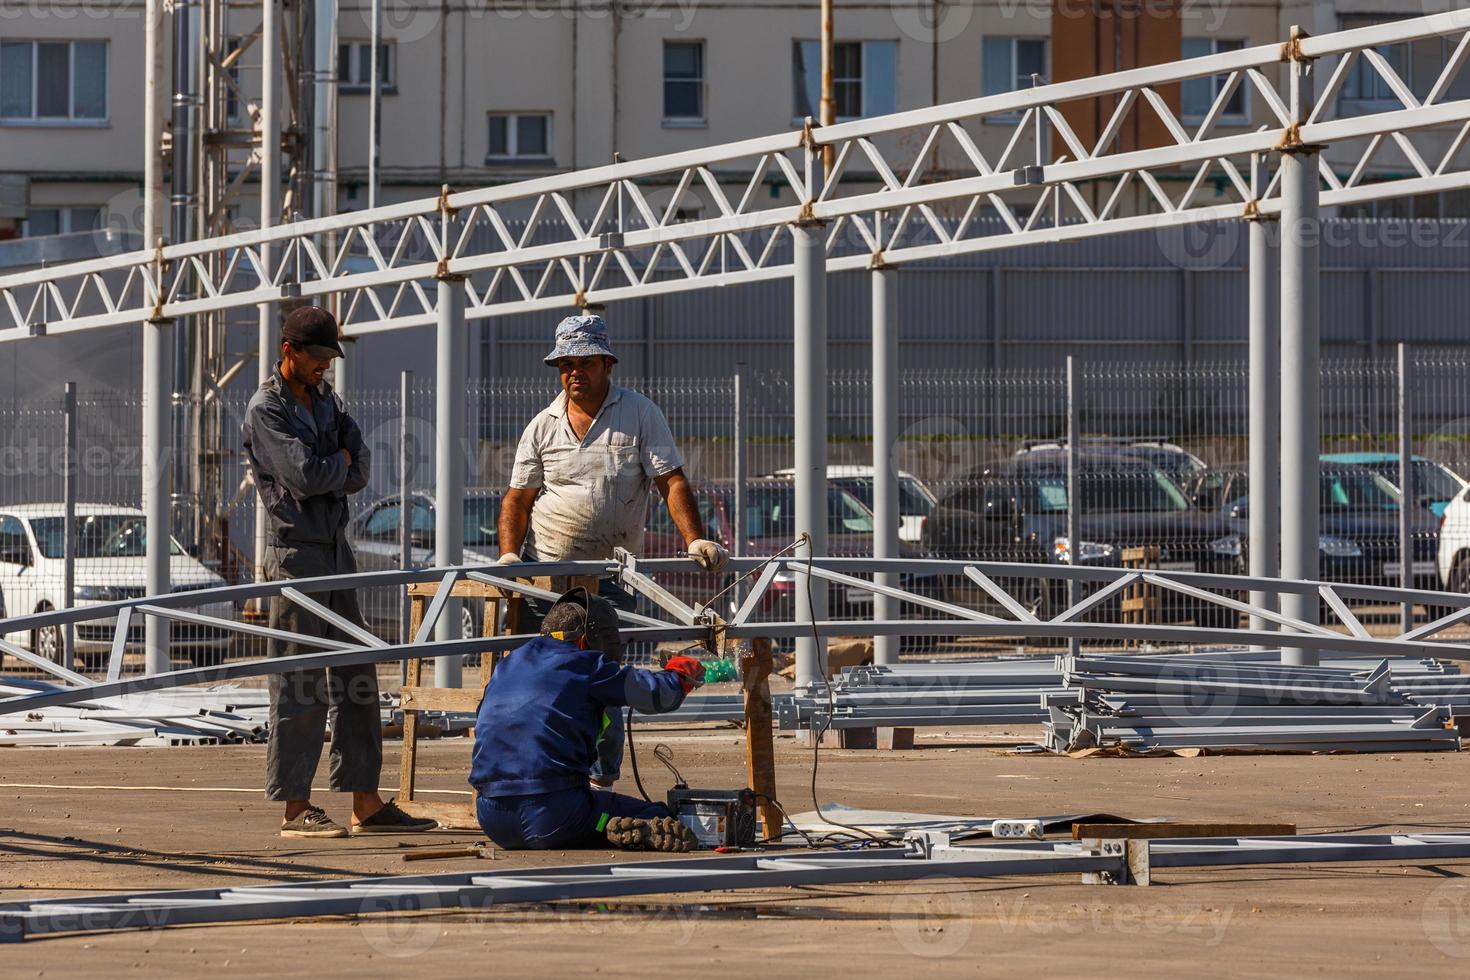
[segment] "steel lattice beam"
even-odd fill
[[[1445,100],[1470,55],[1470,11],[1457,11],[1085,79],[466,192],[0,278],[0,341],[255,305],[290,298],[341,294],[345,332],[355,335],[434,322],[434,278],[462,275],[467,319],[791,277],[792,265],[779,245],[793,221],[825,220],[829,271],[863,269],[975,252],[1279,212],[1278,179],[1251,190],[1250,156],[1310,142],[1352,157],[1345,179],[1322,164],[1324,207],[1465,187],[1470,165],[1459,161],[1470,131],[1470,100]],[[1416,97],[1376,47],[1432,37],[1454,41],[1453,52],[1424,100]],[[1284,61],[1337,59],[1313,113],[1298,126],[1273,76]],[[1350,70],[1377,76],[1398,104],[1391,110],[1337,120],[1328,116]],[[1197,124],[1179,119],[1158,92],[1164,86],[1213,75],[1225,78],[1210,109]],[[1059,106],[1104,97],[1117,101],[1099,139],[1089,146],[1070,128]],[[1118,151],[1113,137],[1131,114],[1153,115],[1163,123],[1172,143],[1148,150]],[[1020,117],[1015,138],[992,160],[965,127],[997,116]],[[1237,95],[1268,108],[1269,124],[1254,132],[1224,133],[1225,106]],[[1068,152],[1041,158],[1023,137],[1038,119],[1056,132]],[[677,205],[695,187],[713,203],[718,216],[681,223]],[[1391,151],[1406,176],[1371,184],[1376,162]],[[1141,186],[1146,214],[1118,215],[1125,188]],[[963,170],[929,172],[933,152],[946,148]],[[836,159],[829,178],[814,178],[812,161],[830,146]],[[675,187],[671,201],[656,209],[647,199],[650,182]],[[980,215],[998,215],[1008,231],[983,236]],[[1183,193],[1169,194],[1159,177],[1189,176]],[[1214,203],[1200,202],[1207,181],[1220,187]],[[1090,204],[1086,191],[1102,185],[1107,199]],[[933,242],[914,242],[913,227]]]

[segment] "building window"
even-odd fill
[[[370,89],[372,45],[370,41],[349,40],[338,43],[338,76],[339,92],[343,94],[368,94]],[[396,44],[390,40],[379,43],[379,76],[382,93],[396,93]]]
[[[105,41],[0,41],[0,122],[91,122],[106,120],[108,111],[107,98],[108,46]]]
[[[1207,115],[1228,80],[1228,74],[1185,80],[1181,85],[1182,114],[1186,119],[1201,120]],[[1181,45],[1182,58],[1189,59],[1243,49],[1246,41],[1237,39],[1184,38]],[[1231,95],[1221,114],[1221,120],[1240,123],[1248,122],[1247,86],[1243,81]]]
[[[38,237],[51,235],[93,231],[99,228],[103,212],[101,207],[55,207],[51,208],[30,208],[20,230],[22,237]]]
[[[489,149],[486,162],[500,162],[511,160],[535,159],[549,161],[551,157],[551,116],[547,113],[490,113],[488,118],[489,124]]]
[[[865,41],[833,43],[833,94],[837,121],[896,112],[896,73],[897,41]],[[796,118],[820,118],[821,57],[820,41],[795,41],[793,45],[793,72]]]
[[[704,42],[666,42],[663,47],[664,80],[663,85],[663,116],[666,122],[701,122],[705,119],[704,98]]]
[[[982,92],[987,96],[1003,94],[1033,87],[1033,75],[1045,78],[1048,73],[1048,41],[1043,38],[1009,37],[989,37],[984,39],[982,51]]]
[[[1380,46],[1374,49],[1391,67],[1419,100],[1425,99],[1433,89],[1454,50],[1457,38],[1434,37],[1398,44]],[[1359,56],[1344,81],[1339,99],[1339,110],[1344,116],[1399,109],[1403,104],[1376,68]],[[1462,66],[1441,98],[1441,102],[1470,98],[1470,70]],[[1366,16],[1343,16],[1341,26],[1345,30],[1390,23],[1399,18]]]

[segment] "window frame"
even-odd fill
[[[1017,72],[1018,56],[1018,45],[1023,42],[1033,42],[1042,44],[1042,66],[1044,71],[1040,73],[1042,80],[1049,79],[1053,54],[1052,38],[1042,35],[1005,35],[984,38],[982,44],[986,41],[1007,41],[1007,55],[1009,59],[1008,75],[1011,79],[1014,87],[1005,92],[985,91],[985,70],[983,45],[980,75],[981,97],[991,97],[1024,90]],[[1010,125],[1018,124],[1023,114],[1019,112],[1008,112],[985,116],[981,121],[985,124]]]
[[[486,165],[503,165],[529,162],[554,164],[554,113],[549,110],[488,110],[486,114],[487,149],[485,159]],[[518,154],[518,121],[525,117],[540,117],[545,119],[546,149],[542,154]],[[506,118],[506,142],[508,153],[495,155],[490,144],[490,127],[492,120],[499,117]]]
[[[661,123],[664,128],[707,128],[708,88],[706,54],[706,43],[704,39],[664,39],[661,48],[663,59],[661,103],[662,116]],[[668,113],[667,87],[671,81],[677,84],[693,84],[698,94],[698,116],[675,116]],[[671,46],[693,47],[698,53],[698,77],[671,79],[668,73],[667,58],[668,51]]]
[[[858,87],[857,101],[861,112],[866,108],[869,96],[869,62],[867,45],[884,44],[893,46],[893,111],[898,111],[898,61],[900,45],[898,40],[891,38],[860,38],[834,41],[834,74],[833,78],[834,98],[839,83],[856,83]],[[858,49],[859,76],[837,76],[835,69],[838,59],[837,48],[855,45]],[[795,75],[802,44],[820,45],[819,39],[793,37],[792,42],[793,96],[796,111],[800,109]],[[820,120],[820,77],[818,77],[817,101],[811,105],[813,120]],[[870,117],[864,114],[849,116],[837,114],[834,125]],[[798,111],[792,115],[792,125],[800,127],[806,119]],[[814,68],[820,76],[820,62]]]
[[[31,48],[30,69],[30,117],[0,115],[0,126],[23,128],[106,128],[111,126],[110,80],[112,64],[110,39],[94,37],[70,38],[32,38],[16,37],[0,39],[0,58],[3,58],[3,46],[26,44]],[[45,44],[64,44],[67,51],[67,116],[39,116],[39,46]],[[76,116],[77,63],[75,52],[77,44],[100,44],[103,53],[102,70],[102,112],[100,116]]]
[[[1186,123],[1202,123],[1208,112],[1203,114],[1187,113],[1184,108],[1184,90],[1191,82],[1212,84],[1210,104],[1213,105],[1229,76],[1225,75],[1212,75],[1180,82],[1180,121]],[[1222,112],[1217,121],[1217,125],[1250,126],[1252,117],[1252,107],[1249,87],[1243,80],[1234,94],[1241,98],[1243,107],[1241,113]],[[1191,57],[1204,57],[1240,50],[1250,46],[1249,38],[1186,37],[1182,42],[1207,41],[1210,49],[1206,54]],[[1237,46],[1221,50],[1221,42]],[[1181,58],[1185,57],[1181,49]]]
[[[339,95],[371,95],[371,82],[357,77],[356,67],[359,63],[359,50],[367,51],[370,56],[371,39],[338,38],[337,81]],[[384,37],[379,42],[384,51],[383,59],[380,66],[385,77],[380,86],[380,95],[397,95],[397,60],[396,39]],[[347,68],[350,79],[344,78],[341,53],[344,47],[348,49]]]

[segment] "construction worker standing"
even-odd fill
[[[580,315],[565,318],[556,327],[554,348],[543,361],[559,370],[562,393],[530,422],[520,440],[509,485],[500,508],[498,531],[502,564],[525,561],[606,560],[619,546],[634,554],[641,552],[651,488],[657,486],[687,547],[689,557],[708,571],[722,571],[729,557],[722,545],[705,538],[696,500],[683,471],[683,462],[663,413],[649,398],[611,383],[612,366],[618,361],[608,342],[606,325],[599,315]],[[609,787],[619,776],[623,747],[622,716],[613,710],[590,775],[595,785]],[[611,580],[602,581],[599,593],[616,607],[632,611],[634,598]]]
[[[362,491],[368,483],[369,454],[358,426],[323,377],[334,358],[342,356],[336,319],[326,309],[302,306],[284,320],[279,363],[249,401],[242,426],[243,445],[257,490],[269,516],[265,575],[270,580],[307,578],[354,573],[357,566],[346,536],[349,495]],[[437,828],[436,821],[412,818],[378,793],[382,757],[380,712],[375,664],[274,673],[270,677],[270,737],[266,759],[266,798],[286,804],[281,836],[313,838],[345,837],[348,831],[310,803],[311,789],[331,713],[330,789],[352,794],[352,833],[413,832]],[[329,623],[282,596],[270,599],[269,627],[305,636],[350,639]],[[355,592],[345,589],[312,594],[313,599],[350,622],[363,624]],[[272,639],[267,642],[268,657],[316,652],[318,648]]]

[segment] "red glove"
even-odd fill
[[[665,664],[665,669],[679,674],[685,694],[704,684],[705,672],[703,664],[698,660],[692,657],[680,655],[672,658]]]

